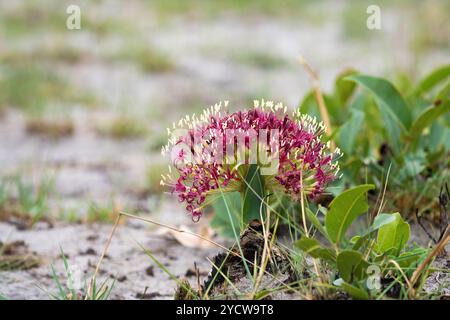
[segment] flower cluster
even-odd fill
[[[307,115],[303,115],[296,111],[290,118],[284,105],[262,100],[255,101],[253,109],[231,113],[223,110],[227,107],[227,102],[217,104],[204,111],[200,116],[185,117],[168,130],[169,142],[162,150],[163,154],[170,153],[173,166],[177,174],[173,176],[171,168],[169,175],[163,175],[161,183],[170,187],[172,192],[177,194],[180,201],[186,203],[186,208],[196,221],[201,215],[201,209],[208,203],[207,198],[215,193],[242,190],[243,183],[238,167],[253,162],[249,159],[256,159],[256,163],[262,167],[261,159],[250,153],[260,150],[267,151],[271,160],[277,163],[276,171],[265,178],[266,188],[275,191],[283,191],[295,199],[299,198],[301,192],[312,197],[324,192],[325,186],[335,178],[339,169],[336,160],[340,154],[339,149],[331,151],[329,143],[325,144],[320,140],[325,129],[322,123]],[[252,148],[251,141],[257,141],[257,149]],[[243,143],[238,143],[239,135],[244,135]],[[253,140],[247,132],[254,132],[255,136]],[[273,136],[270,132],[277,132]]]

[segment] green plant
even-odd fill
[[[81,91],[51,69],[49,63],[38,63],[31,57],[26,56],[21,60],[4,64],[0,56],[0,86],[2,89],[0,92],[0,109],[8,106],[20,109],[34,116],[42,116],[49,106],[49,102],[60,103],[65,105],[69,105],[78,103],[90,106],[94,106],[98,104],[96,97],[91,92]]]
[[[90,202],[88,207],[86,219],[86,223],[103,222],[113,222],[117,213],[113,199],[109,199],[106,205],[104,205],[94,202]]]
[[[235,60],[240,63],[246,65],[257,67],[257,68],[271,70],[284,67],[289,64],[281,57],[269,52],[258,51],[242,52],[240,51],[233,54]]]
[[[129,116],[123,115],[114,119],[110,122],[104,125],[98,127],[97,130],[100,134],[110,136],[116,139],[122,139],[139,138],[143,136],[147,133],[147,129],[139,120]]]
[[[366,197],[367,192],[373,189],[374,185],[361,185],[345,191],[336,197],[330,204],[329,209],[325,211],[325,224],[321,223],[318,217],[311,212],[308,215],[308,219],[312,225],[321,235],[329,245],[324,245],[315,237],[304,236],[295,243],[297,247],[312,257],[326,262],[337,276],[333,284],[336,289],[344,291],[353,298],[358,299],[381,298],[394,286],[398,287],[395,298],[408,298],[412,288],[409,287],[409,280],[419,264],[425,259],[430,250],[416,246],[406,246],[410,236],[410,226],[398,213],[387,214],[378,212],[373,220],[369,214],[368,226],[358,233],[349,238],[348,233],[351,226],[363,215],[368,212],[369,206]]]
[[[7,186],[6,182],[4,179],[0,179],[0,208],[2,208],[8,199]]]
[[[292,16],[296,17],[301,16],[302,18],[311,20],[318,13],[310,9],[315,2],[313,1],[302,1],[288,0],[284,1],[282,6],[271,0],[257,0],[241,1],[237,0],[221,1],[206,1],[202,0],[189,2],[177,0],[165,1],[158,0],[154,1],[149,1],[146,3],[163,16],[167,15],[193,13],[202,17],[216,17],[224,12],[228,12],[249,15],[259,14],[265,16],[283,16],[287,17]]]
[[[25,183],[21,176],[17,176],[15,181],[18,194],[18,200],[19,210],[24,214],[31,217],[30,226],[33,226],[37,221],[41,220],[49,209],[48,204],[48,198],[49,194],[53,191],[53,179],[45,179],[41,180],[35,192],[32,185]]]
[[[0,180],[0,217],[7,219],[14,217],[24,221],[27,227],[30,228],[38,221],[47,219],[47,214],[49,209],[48,200],[49,196],[54,190],[54,183],[52,179],[45,177],[40,180],[36,188],[21,176],[19,175],[12,178],[4,178]]]
[[[58,217],[61,221],[65,221],[71,223],[80,223],[82,222],[82,218],[80,214],[81,209],[77,206],[67,207],[60,206],[58,211],[59,213]]]
[[[150,73],[161,73],[168,72],[173,70],[175,66],[173,62],[167,54],[156,49],[152,47],[144,45],[134,45],[130,44],[123,50],[110,57],[111,60],[127,61],[131,62],[137,65],[143,72]]]
[[[216,230],[223,236],[229,238],[234,238],[235,234],[239,234],[242,228],[240,220],[242,204],[241,206],[241,198],[238,192],[231,193],[225,194],[214,202],[213,207],[214,211],[214,215],[211,221],[211,226]]]
[[[60,251],[64,266],[65,278],[65,286],[62,282],[60,278],[59,278],[53,265],[51,265],[51,276],[58,290],[56,293],[52,293],[46,290],[41,288],[44,291],[49,295],[49,297],[55,300],[105,300],[109,299],[110,295],[116,281],[109,282],[106,280],[98,286],[96,281],[92,281],[91,290],[88,290],[87,283],[85,280],[82,286],[78,286],[81,279],[75,279],[74,270],[71,268],[68,260],[61,247]]]
[[[373,183],[379,189],[383,182],[380,178],[390,171],[387,193],[387,209],[398,210],[404,215],[412,214],[418,207],[421,213],[427,213],[436,207],[435,197],[442,182],[450,178],[449,162],[450,148],[449,140],[444,138],[450,134],[450,66],[446,65],[436,69],[414,86],[405,84],[402,93],[390,82],[386,79],[360,74],[353,70],[347,70],[337,77],[333,94],[323,94],[331,122],[333,138],[344,152],[340,165],[344,177],[336,184],[335,195],[343,188],[366,182]],[[309,93],[301,104],[301,111],[319,116],[317,103],[313,93]],[[358,86],[365,89],[358,92]]]
[[[203,209],[225,194],[237,191],[241,196],[241,206],[239,218],[240,229],[254,219],[262,219],[266,214],[266,208],[263,204],[268,194],[284,194],[295,200],[303,200],[304,196],[315,196],[323,193],[328,183],[336,178],[339,168],[337,163],[340,153],[338,149],[332,151],[329,145],[322,140],[322,135],[325,129],[322,123],[317,122],[315,118],[295,112],[290,116],[283,104],[271,101],[255,100],[254,107],[248,110],[231,113],[221,111],[222,103],[217,104],[204,111],[199,118],[186,116],[169,130],[169,144],[163,148],[163,154],[171,152],[171,165],[168,174],[162,176],[161,184],[170,187],[172,191],[178,195],[180,201],[185,203],[187,211],[191,213],[194,220],[199,219]]]
[[[166,171],[167,167],[167,165],[159,163],[155,163],[150,165],[149,165],[146,171],[146,186],[149,191],[155,194],[161,194],[165,191],[164,187],[160,184],[161,176]]]

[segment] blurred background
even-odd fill
[[[166,128],[186,114],[197,113],[220,100],[229,100],[232,111],[252,106],[255,99],[282,101],[292,110],[298,107],[311,89],[310,77],[297,60],[301,54],[320,77],[320,85],[325,94],[333,90],[336,77],[349,68],[389,79],[400,89],[407,88],[435,68],[450,60],[450,1],[363,0],[347,1],[252,0],[246,1],[178,0],[0,0],[0,297],[25,299],[48,298],[44,288],[56,291],[55,273],[49,273],[55,264],[58,276],[64,273],[61,249],[84,276],[91,275],[118,211],[146,214],[155,220],[189,228],[207,237],[213,237],[208,215],[194,225],[181,204],[159,185],[161,173],[166,173],[168,161],[160,155],[161,146],[166,143]],[[119,228],[99,273],[100,277],[118,280],[111,297],[118,299],[172,299],[175,284],[160,268],[153,265],[142,247],[149,248],[176,277],[186,277],[195,282],[194,260],[204,278],[212,267],[206,259],[217,253],[217,248],[167,229],[150,228],[145,224],[130,220]],[[366,24],[368,18],[367,7],[374,4],[380,8],[381,29],[369,30]],[[80,29],[68,28],[75,25],[79,13]]]
[[[164,205],[181,212],[182,208],[171,201],[161,201],[160,173],[166,171],[166,161],[160,157],[160,149],[166,139],[166,128],[183,115],[199,111],[220,100],[229,100],[234,109],[251,105],[254,99],[263,98],[281,101],[293,109],[297,107],[310,86],[308,76],[296,60],[300,53],[318,73],[323,91],[330,90],[337,75],[349,67],[374,75],[387,77],[399,86],[405,78],[418,78],[448,59],[450,51],[449,1],[376,1],[381,10],[381,30],[368,30],[366,8],[374,1],[287,1],[251,0],[247,1],[167,0],[129,1],[54,1],[0,1],[0,179],[14,179],[25,186],[31,185],[45,193],[46,214],[77,220],[79,216],[89,219],[102,218],[113,207],[138,211],[158,211]],[[71,4],[80,8],[80,29],[70,30],[65,23],[73,12],[66,11]]]

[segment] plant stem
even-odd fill
[[[303,56],[299,55],[298,58],[299,63],[304,66],[312,81],[311,81],[317,103],[318,105],[322,120],[324,122],[327,135],[330,137],[330,148],[332,152],[335,148],[334,140],[331,140],[332,132],[330,119],[326,105],[321,92],[319,78],[317,74],[306,61]]]

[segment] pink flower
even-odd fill
[[[259,156],[261,151],[266,152],[270,161],[277,161],[278,166],[271,174],[263,176],[266,190],[274,192],[283,191],[297,201],[301,192],[313,198],[323,192],[328,183],[335,179],[339,169],[336,161],[340,154],[338,149],[331,153],[328,145],[321,142],[324,126],[308,115],[302,115],[297,111],[290,117],[287,113],[287,108],[280,103],[274,105],[271,101],[260,101],[255,101],[255,106],[250,110],[231,113],[222,110],[222,104],[220,103],[204,111],[200,118],[187,116],[169,131],[169,144],[163,148],[163,153],[172,153],[172,163],[177,174],[163,176],[162,184],[168,185],[173,193],[177,194],[180,202],[185,202],[187,210],[196,221],[200,218],[202,209],[214,199],[214,195],[232,191],[241,191],[245,185],[239,172],[240,166],[249,164],[253,158],[261,168],[267,163],[261,161]],[[258,149],[258,158],[254,154]]]

